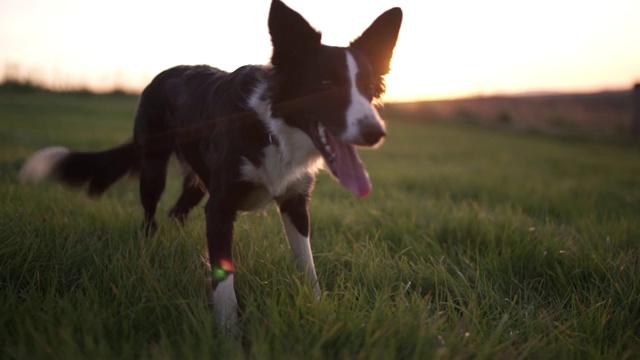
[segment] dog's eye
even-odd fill
[[[360,84],[360,87],[364,93],[365,94],[369,97],[373,97],[375,93],[375,87],[371,82],[367,81]]]
[[[359,76],[357,80],[357,84],[358,88],[362,91],[362,93],[370,98],[372,98],[375,94],[375,87],[374,83],[370,77],[368,76]]]
[[[321,83],[321,88],[324,90],[330,90],[334,88],[335,86],[334,82],[331,80],[323,80]]]
[[[365,86],[365,90],[369,96],[373,96],[375,92],[375,88],[373,84],[370,83]]]

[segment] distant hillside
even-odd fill
[[[512,130],[591,139],[630,139],[633,101],[633,91],[629,90],[581,94],[554,94],[548,93],[533,95],[501,96],[480,97],[446,100],[393,103],[387,103],[381,111],[384,117],[393,121],[403,120],[408,121],[451,123],[484,126]],[[0,93],[15,92],[29,93],[34,92],[56,92],[29,82],[6,80],[0,84]],[[70,89],[60,92],[69,94],[97,96],[105,95],[112,96],[137,96],[139,95],[119,90],[98,94],[85,89]]]
[[[426,101],[407,103],[393,103],[385,105],[383,112],[389,117],[398,117],[410,120],[464,123],[508,128],[512,129],[553,134],[594,138],[629,137],[631,124],[633,93],[629,91],[612,91],[584,94],[546,94],[540,95],[483,97],[449,100]]]
[[[28,80],[5,79],[4,81],[0,82],[0,92],[8,93],[12,92],[17,93],[57,93],[81,95],[94,95],[98,96],[102,95],[115,96],[138,96],[139,94],[122,89],[115,89],[108,92],[102,92],[98,93],[83,87],[70,87],[63,90],[53,90]]]

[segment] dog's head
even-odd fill
[[[273,46],[272,64],[275,76],[273,99],[273,116],[281,118],[290,126],[299,128],[310,137],[332,173],[347,189],[362,197],[367,195],[371,188],[367,173],[357,154],[355,146],[365,146],[372,147],[378,145],[386,134],[385,125],[372,103],[385,92],[384,77],[387,73],[402,19],[402,11],[398,8],[390,9],[381,15],[348,47],[332,47],[321,44],[321,34],[312,28],[304,18],[279,0],[272,0],[268,23]]]

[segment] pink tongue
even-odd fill
[[[335,171],[339,181],[343,186],[356,195],[360,197],[366,197],[371,191],[371,184],[367,173],[358,155],[354,146],[346,144],[336,139],[327,132],[327,137],[329,141],[330,145],[336,156]]]

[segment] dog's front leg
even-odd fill
[[[321,292],[316,273],[310,242],[310,219],[308,205],[314,182],[314,178],[309,174],[301,183],[296,185],[296,190],[291,193],[287,196],[278,200],[279,208],[284,229],[299,271],[306,273],[312,285],[313,291],[316,297],[320,298]]]
[[[225,205],[230,203],[220,196],[212,195],[205,206],[207,239],[210,265],[211,265],[211,289],[208,295],[208,303],[212,307],[218,326],[232,333],[236,333],[237,321],[237,304],[233,281],[234,268],[232,258],[233,227],[236,216],[236,209]]]

